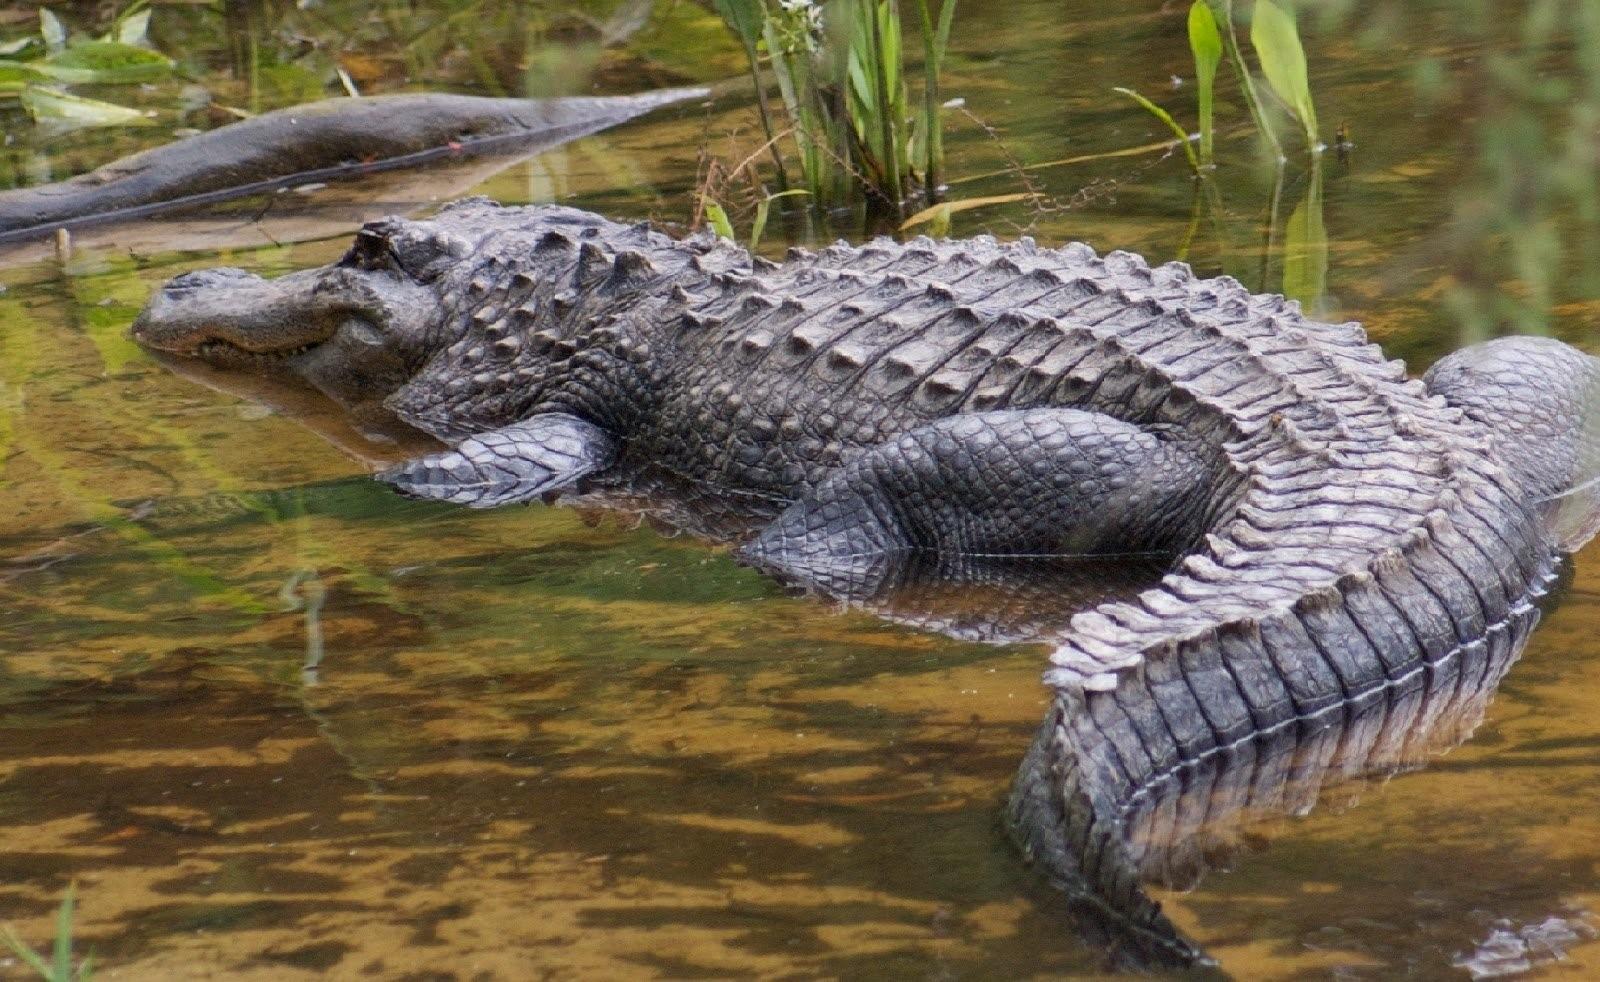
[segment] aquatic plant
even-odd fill
[[[820,207],[850,204],[864,197],[899,214],[911,195],[938,196],[943,170],[942,107],[939,84],[956,0],[939,0],[936,14],[930,0],[915,0],[923,51],[921,100],[911,100],[906,78],[903,28],[899,0],[836,0],[825,5],[812,0],[714,0],[714,5],[745,49],[757,96],[757,107],[780,190],[788,190],[788,169],[781,149],[786,136],[792,144],[803,188]],[[757,66],[763,50],[778,85],[788,126],[780,132]]]
[[[63,87],[80,84],[135,84],[159,80],[172,74],[175,62],[149,46],[147,37],[150,15],[146,0],[136,0],[116,16],[108,31],[98,38],[71,38],[63,22],[46,7],[39,10],[39,33],[0,44],[0,98],[15,97],[34,120],[58,130],[94,126],[146,125],[151,121],[143,111],[70,93]],[[42,48],[42,55],[24,61],[13,57]]]
[[[1272,158],[1283,159],[1282,143],[1256,86],[1254,73],[1239,47],[1231,0],[1193,0],[1187,19],[1188,38],[1195,65],[1200,145],[1198,153],[1188,145],[1192,138],[1164,109],[1132,88],[1120,87],[1113,90],[1132,99],[1176,133],[1196,174],[1214,163],[1214,91],[1216,74],[1225,54],[1239,80],[1241,92],[1258,131]],[[1251,14],[1250,40],[1264,79],[1284,111],[1301,126],[1307,150],[1314,154],[1322,149],[1304,49],[1295,20],[1289,12],[1271,0],[1256,0]]]
[[[1188,37],[1194,59],[1200,136],[1199,163],[1209,166],[1213,163],[1214,153],[1213,109],[1215,77],[1223,55],[1224,46],[1214,13],[1205,0],[1197,0],[1192,5],[1187,19]]]
[[[754,250],[758,248],[768,223],[772,204],[779,199],[807,195],[808,191],[798,188],[792,188],[787,190],[764,195],[756,202],[747,243],[749,249]],[[702,194],[702,207],[707,223],[718,236],[737,242],[731,218],[722,204],[708,195]]]
[[[7,925],[0,925],[0,939],[16,956],[50,982],[90,982],[93,974],[93,953],[87,955],[74,970],[72,963],[72,941],[76,883],[69,884],[57,914],[55,935],[52,946],[51,961],[47,962],[25,942]]]

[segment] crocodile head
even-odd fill
[[[199,359],[214,366],[298,377],[351,409],[379,402],[405,384],[451,338],[439,281],[475,248],[476,242],[434,223],[387,219],[362,227],[349,251],[335,263],[269,280],[235,268],[219,268],[190,272],[172,279],[153,296],[132,327],[132,338],[149,349]]]

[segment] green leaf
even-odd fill
[[[66,47],[67,41],[67,32],[61,21],[48,8],[40,8],[39,12],[40,24],[40,33],[50,54],[58,53]]]
[[[1307,63],[1295,21],[1291,15],[1271,0],[1257,0],[1251,27],[1251,41],[1270,87],[1300,121],[1305,131],[1308,145],[1315,146],[1318,141],[1316,116],[1309,87]]]
[[[1210,164],[1213,158],[1213,114],[1215,77],[1224,52],[1223,42],[1215,17],[1206,0],[1195,0],[1188,15],[1188,33],[1195,64],[1200,132],[1201,136],[1200,158],[1203,163]]]
[[[0,57],[9,57],[20,53],[33,44],[37,38],[33,36],[25,36],[8,42],[0,43]]]
[[[734,241],[735,236],[731,221],[724,208],[717,202],[705,197],[704,202],[705,212],[713,230],[719,237]]]
[[[14,96],[30,83],[42,80],[46,77],[31,64],[0,59],[0,95],[9,95]]]
[[[147,35],[151,12],[150,8],[144,8],[136,11],[123,17],[116,26],[116,36],[115,40],[128,45],[144,45],[147,41]]]
[[[757,206],[748,247],[752,250],[756,249],[767,225],[771,203],[780,198],[810,194],[807,190],[796,188],[770,195],[764,198]]]
[[[1192,168],[1198,173],[1201,166],[1193,146],[1190,136],[1182,127],[1178,125],[1167,111],[1134,90],[1123,87],[1115,87],[1115,91],[1132,99],[1169,127],[1181,144]]]
[[[158,52],[118,41],[81,41],[36,65],[39,69],[54,78],[70,84],[107,84],[145,82],[165,78],[172,70],[175,62]]]
[[[101,101],[73,95],[68,93],[31,84],[21,92],[21,104],[37,122],[54,125],[57,129],[71,129],[88,127],[133,126],[151,125],[152,120],[139,110]]]
[[[52,978],[61,982],[72,979],[71,958],[72,935],[76,885],[74,880],[69,885],[58,911],[53,950],[54,972]]]
[[[765,10],[761,0],[713,0],[713,6],[746,47],[753,49],[757,41],[761,36],[766,17]]]
[[[30,947],[17,936],[10,926],[0,926],[0,940],[17,956],[47,980],[52,978],[50,966]]]

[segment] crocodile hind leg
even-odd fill
[[[418,457],[378,474],[378,478],[407,495],[485,508],[529,501],[570,488],[583,477],[608,466],[616,456],[617,440],[603,429],[571,415],[552,413],[534,416],[515,424],[476,434],[461,441],[455,449]]]
[[[975,555],[1101,555],[1171,551],[1187,545],[1202,532],[1218,468],[1215,457],[1175,428],[1145,428],[1097,413],[1065,407],[965,414],[942,419],[859,453],[785,510],[740,551],[742,559],[785,580],[844,596],[877,579],[896,556],[919,551]]]

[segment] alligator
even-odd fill
[[[681,239],[561,206],[508,208],[471,198],[422,221],[371,222],[336,263],[270,280],[225,267],[180,275],[155,294],[132,328],[141,344],[223,366],[294,376],[355,411],[379,406],[450,445],[379,474],[407,495],[485,507],[584,493],[649,466],[771,517],[739,547],[739,558],[789,583],[836,595],[883,579],[908,556],[1161,557],[1163,573],[1145,588],[1075,613],[1050,656],[1051,707],[1018,775],[1007,810],[1013,838],[1050,879],[1180,964],[1204,960],[1141,892],[1127,834],[1131,808],[1159,788],[1257,746],[1492,671],[1524,637],[1563,559],[1594,532],[1600,455],[1594,412],[1600,361],[1554,339],[1502,337],[1452,353],[1414,380],[1355,325],[1318,322],[1282,296],[1254,295],[1229,277],[1199,278],[1183,263],[1152,266],[1133,254],[983,238],[794,249],[780,264],[704,234]]]
[[[0,244],[48,235],[58,229],[126,220],[169,208],[197,206],[276,189],[423,165],[442,158],[544,149],[617,125],[657,108],[710,94],[705,88],[677,88],[624,96],[539,99],[481,97],[435,93],[415,93],[325,100],[272,111],[125,157],[63,182],[0,192]]]

